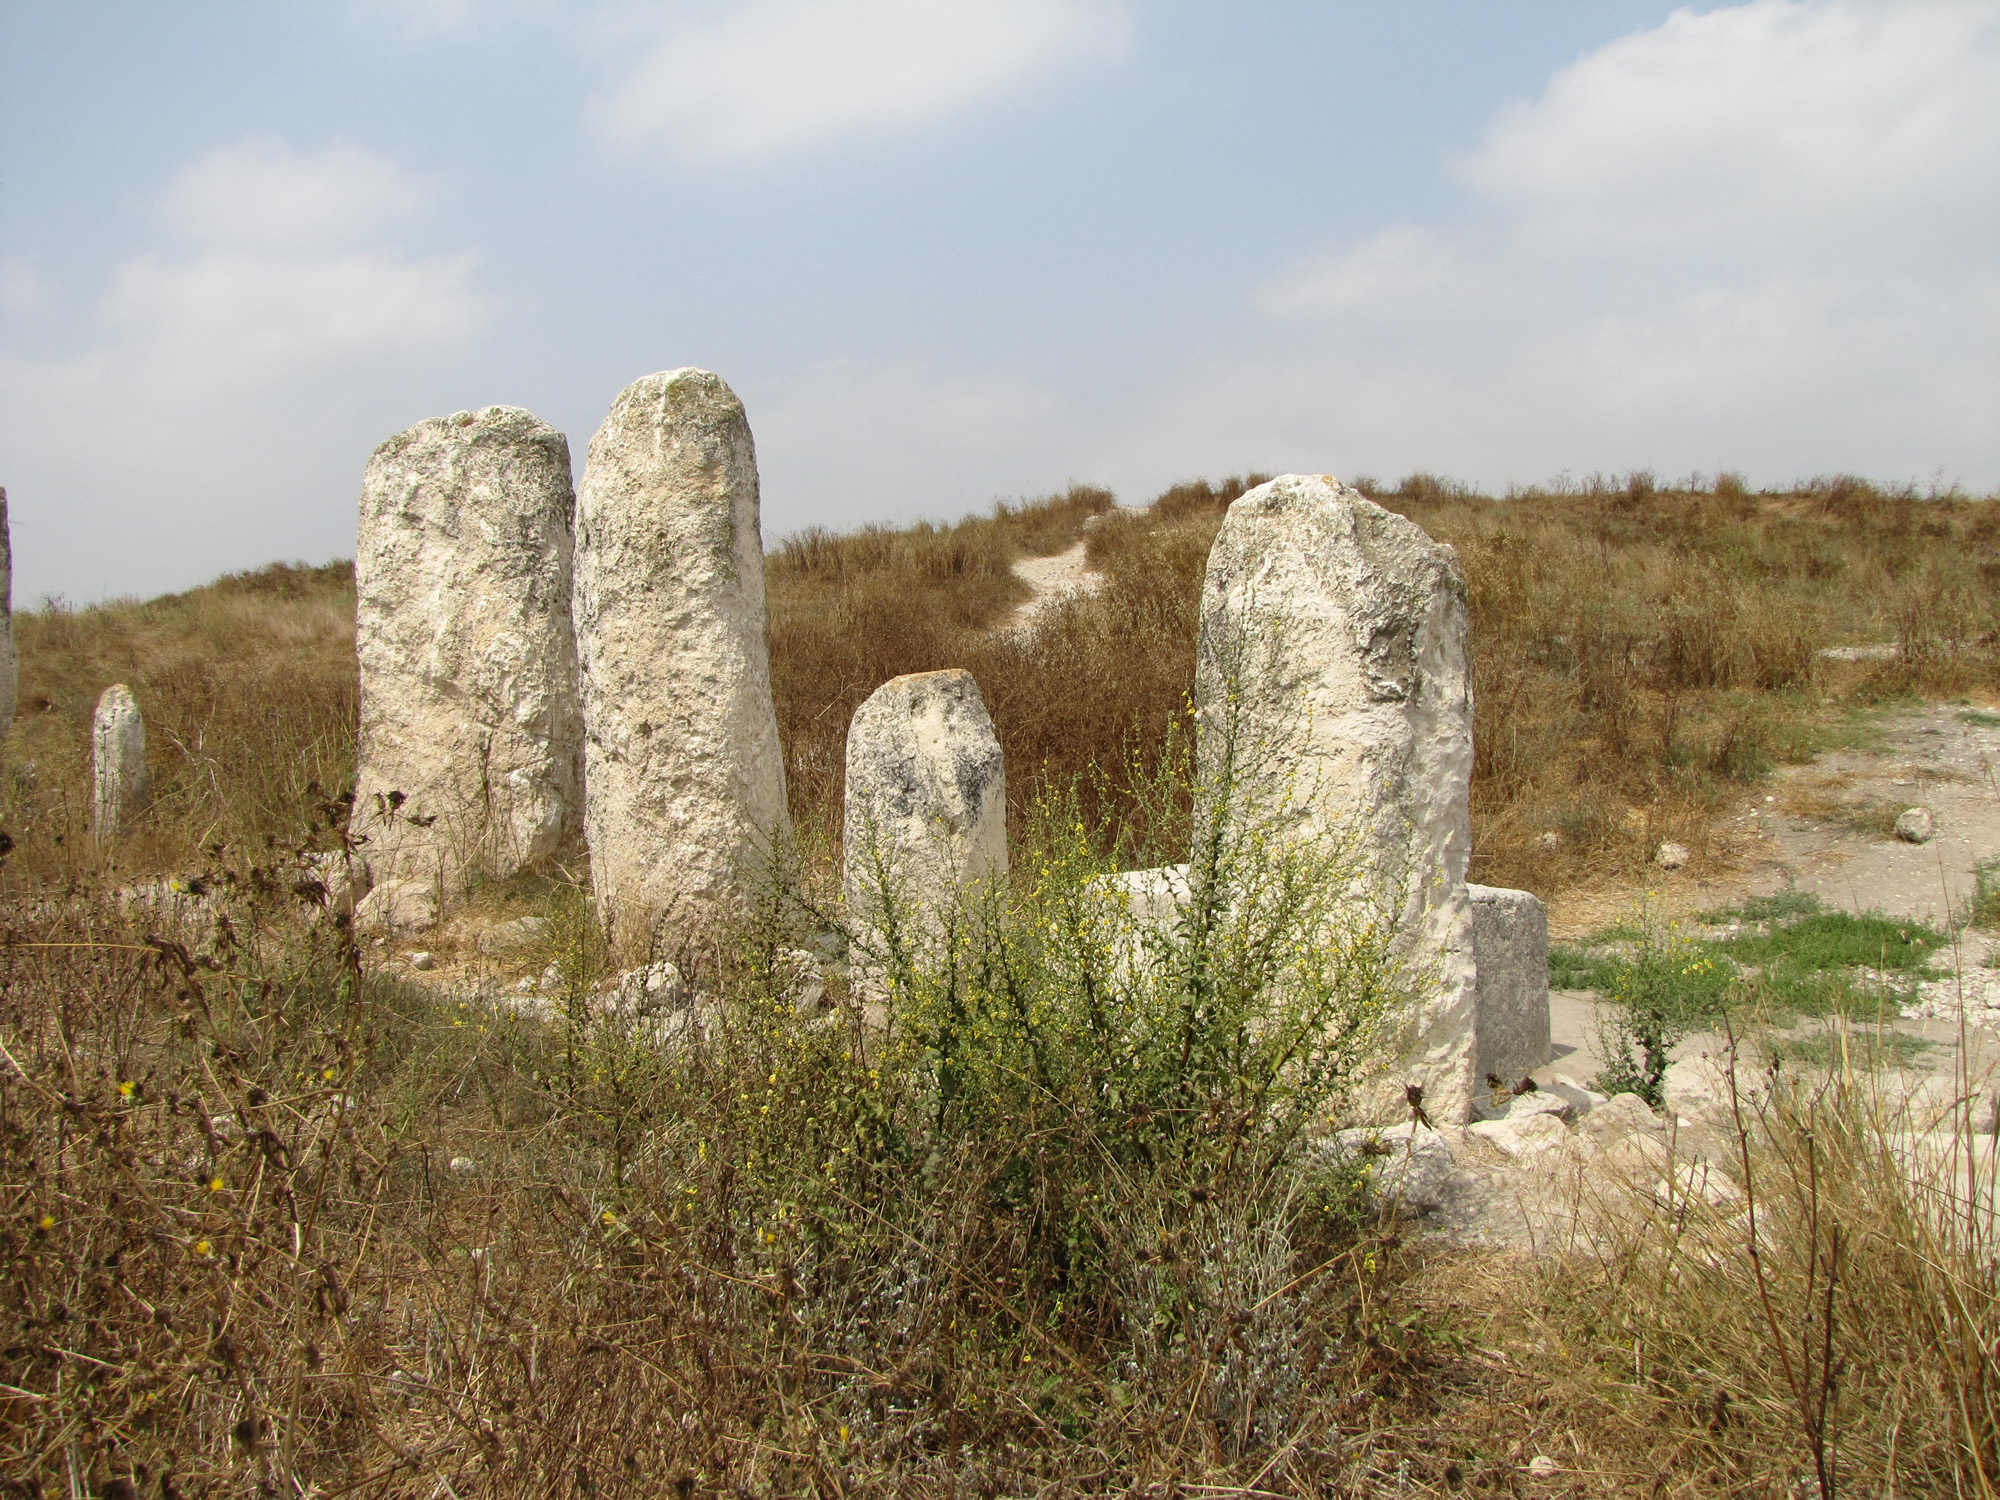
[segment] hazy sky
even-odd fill
[[[2000,487],[2000,3],[1756,3],[1683,9],[1631,0],[1515,3],[1170,3],[1166,0],[569,0],[337,0],[305,5],[0,0],[0,479],[12,501],[16,601],[155,593],[277,558],[352,555],[355,495],[372,446],[419,418],[492,403],[523,404],[569,433],[575,466],[616,391],[642,373],[692,363],[722,372],[745,400],[761,452],[767,541],[807,525],[953,515],[1083,479],[1140,503],[1173,479],[1259,467],[1395,477],[1419,467],[1497,487],[1598,470],[1741,471],[1759,483],[1846,470],[1885,480]]]

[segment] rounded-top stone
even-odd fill
[[[972,675],[959,668],[897,676],[879,687],[854,713],[847,740],[844,815],[844,882],[850,907],[869,923],[879,920],[884,903],[898,900],[928,919],[973,885],[1003,876],[1007,868],[1004,758],[983,698]]]
[[[587,834],[598,906],[620,944],[649,949],[661,936],[672,945],[744,912],[751,891],[789,831],[781,756],[769,674],[766,601],[754,441],[741,403],[721,378],[705,370],[681,369],[644,376],[620,393],[590,444],[578,499],[574,604],[586,726]]]

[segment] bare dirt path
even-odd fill
[[[1061,553],[1018,560],[1013,566],[1013,572],[1035,591],[1032,597],[1022,603],[1000,628],[1011,633],[1032,634],[1038,616],[1068,599],[1086,597],[1099,591],[1105,584],[1104,576],[1090,567],[1087,558],[1087,539],[1081,539]]]

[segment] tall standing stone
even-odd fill
[[[496,406],[420,422],[379,446],[368,465],[362,490],[356,566],[360,725],[353,831],[366,837],[364,852],[374,882],[418,881],[451,895],[478,872],[501,876],[545,862],[581,825],[581,724],[570,601],[573,497],[567,441],[562,434],[519,407]]]
[[[1004,759],[987,708],[970,672],[951,669],[900,676],[882,685],[855,711],[847,738],[844,816],[844,881],[849,910],[861,925],[881,931],[890,905],[915,928],[935,932],[938,916],[962,892],[1003,875],[1007,868]]]
[[[587,835],[598,907],[622,947],[681,942],[745,912],[751,889],[789,829],[767,645],[767,611],[754,444],[741,402],[718,375],[691,367],[645,376],[621,392],[590,444],[578,500],[575,608],[586,730]]]
[[[1465,876],[1470,844],[1469,783],[1472,760],[1472,706],[1467,655],[1467,592],[1455,554],[1411,523],[1329,477],[1284,475],[1247,493],[1229,508],[1208,560],[1202,602],[1196,706],[1205,761],[1233,733],[1238,796],[1245,811],[1283,817],[1290,837],[1350,841],[1365,870],[1401,906],[1402,942],[1423,978],[1410,1012],[1399,1019],[1400,1081],[1422,1085],[1429,1112],[1441,1119],[1466,1119],[1473,1099],[1476,1013],[1472,921]]]
[[[133,817],[143,809],[149,795],[144,722],[133,694],[125,684],[114,684],[103,691],[95,708],[92,733],[92,754],[94,785],[93,828],[98,844],[111,845],[128,827]]]
[[[10,728],[16,712],[18,683],[18,655],[12,632],[11,591],[11,541],[6,492],[0,487],[0,736],[4,736]]]

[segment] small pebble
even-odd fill
[[[464,1176],[474,1174],[478,1169],[478,1164],[475,1159],[463,1155],[450,1158],[449,1169],[454,1174]]]
[[[409,961],[412,968],[419,971],[429,971],[434,967],[435,959],[429,951],[418,951],[409,955]]]
[[[1560,1472],[1560,1465],[1551,1457],[1544,1455],[1536,1455],[1527,1466],[1527,1471],[1531,1476],[1541,1478],[1552,1477]]]

